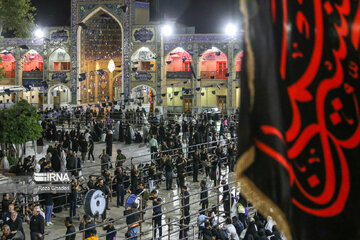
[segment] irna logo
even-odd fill
[[[37,182],[52,182],[50,183],[59,182],[70,182],[71,175],[68,173],[53,172],[49,173],[34,173],[34,181]]]

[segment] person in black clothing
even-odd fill
[[[140,213],[138,211],[138,207],[137,203],[133,202],[131,207],[128,207],[124,212],[124,216],[126,216],[126,223],[128,226],[128,230],[125,236],[133,240],[137,240],[137,238],[139,226]]]
[[[113,134],[111,130],[108,130],[105,141],[106,141],[106,152],[111,158],[112,154],[112,148],[113,138]]]
[[[88,145],[84,137],[82,137],[79,141],[80,150],[81,154],[81,158],[82,162],[86,162],[85,161],[87,150],[87,145]]]
[[[157,228],[158,230],[159,228],[159,238],[161,238],[162,234],[162,225],[161,221],[162,217],[162,208],[161,204],[163,204],[163,200],[159,197],[158,198],[158,194],[156,190],[153,190],[151,194],[151,200],[153,200],[153,222],[154,234],[153,238],[156,239]]]
[[[116,187],[117,203],[117,207],[123,206],[124,204],[125,189],[124,186],[124,176],[123,171],[121,167],[117,167],[114,174],[115,176]]]
[[[178,159],[177,159],[176,163],[177,169],[178,183],[178,187],[182,187],[184,185],[185,181],[184,171],[186,163],[186,161],[183,157],[182,153],[179,153]]]
[[[12,234],[16,234],[18,231],[22,233],[23,236],[25,236],[24,230],[22,224],[22,220],[21,218],[16,211],[12,211],[11,213],[11,217],[10,218],[6,223],[10,228]]]
[[[89,215],[85,214],[82,219],[79,226],[79,230],[88,229],[86,230],[85,231],[85,239],[89,238],[94,230],[96,231],[95,222],[94,222],[91,220]]]
[[[222,180],[221,184],[223,185],[222,189],[223,195],[221,202],[222,203],[224,204],[224,209],[226,217],[230,217],[230,194],[229,185],[225,183],[227,182],[224,180]]]
[[[94,142],[91,136],[89,136],[88,151],[88,160],[90,160],[90,155],[92,158],[92,162],[95,162],[93,151],[94,151]]]
[[[73,179],[71,183],[71,192],[69,196],[70,208],[70,215],[69,213],[70,218],[76,216],[76,210],[77,200],[77,196],[79,189],[79,184],[77,179]]]
[[[70,217],[66,217],[65,221],[65,225],[67,229],[66,234],[70,236],[66,236],[65,240],[75,240],[76,238],[76,233],[75,233],[76,231],[74,225],[72,223],[72,219]]]
[[[76,152],[76,154],[79,150],[79,140],[77,136],[74,136],[73,140],[72,138],[72,151]]]
[[[201,188],[200,199],[200,205],[202,206],[202,210],[204,210],[208,208],[208,190],[206,186],[206,181],[204,180],[202,180],[200,184]]]
[[[4,193],[6,194],[3,194],[2,207],[2,218],[5,222],[5,216],[8,215],[9,215],[9,206],[10,204],[14,204],[16,199],[14,197],[14,199],[10,201],[10,197],[8,193]]]
[[[95,176],[91,175],[89,176],[89,180],[86,187],[87,190],[96,189]]]
[[[180,222],[182,229],[179,234],[180,234],[179,239],[182,239],[187,237],[187,232],[189,231],[189,227],[188,225],[190,222],[190,195],[188,191],[187,192],[187,187],[183,185],[181,188],[181,193],[182,201],[181,199],[182,207],[182,218]]]
[[[135,192],[138,186],[138,178],[139,172],[137,170],[136,165],[133,165],[131,171],[131,192]]]
[[[103,179],[99,179],[98,184],[98,185],[97,189],[102,191],[104,193],[106,201],[106,208],[101,216],[103,221],[106,219],[106,210],[111,210],[108,207],[108,202],[110,195],[110,191],[108,187],[104,184],[104,180]]]
[[[169,155],[168,154],[167,159],[165,162],[165,166],[166,180],[166,190],[172,190],[172,186],[173,172],[173,165],[171,155]]]
[[[30,219],[30,232],[31,240],[35,240],[37,235],[40,234],[41,234],[42,237],[44,234],[44,219],[40,214],[40,208],[39,206],[35,206],[33,210],[33,214]]]
[[[198,176],[200,161],[200,155],[198,150],[196,150],[193,156],[193,182],[198,182]]]
[[[113,225],[114,220],[115,219],[111,218],[107,221],[109,221],[108,225],[105,226],[104,224],[103,229],[104,230],[107,232],[106,239],[107,240],[112,240],[116,239],[116,234],[115,227]]]

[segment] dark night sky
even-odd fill
[[[239,11],[238,0],[159,0],[161,4],[160,9],[163,16],[175,18],[177,22],[190,26],[196,26],[196,33],[215,33],[223,31],[225,24],[230,21],[239,22]],[[33,4],[37,9],[36,23],[40,26],[59,26],[70,25],[70,6],[71,0],[32,0]]]

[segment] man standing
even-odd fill
[[[162,226],[161,222],[162,218],[162,207],[163,201],[159,196],[158,198],[158,194],[156,190],[154,190],[152,191],[153,209],[153,222],[154,234],[153,239],[157,239],[156,238],[157,227],[159,230],[159,237],[161,240],[162,232]]]
[[[178,187],[180,188],[184,185],[185,181],[184,173],[185,165],[186,162],[184,158],[183,157],[182,153],[179,153],[179,154],[178,158],[176,162],[177,170],[178,183]]]
[[[155,154],[153,153],[156,153],[158,149],[158,141],[156,140],[155,135],[153,135],[148,144],[149,144],[151,155],[151,159],[155,159]]]
[[[79,229],[80,230],[86,229],[85,232],[85,239],[91,237],[91,233],[93,233],[95,231],[96,234],[96,230],[95,223],[91,220],[89,215],[85,214],[82,219],[80,224]]]
[[[44,218],[41,214],[40,216],[40,208],[39,206],[35,206],[33,210],[33,215],[31,216],[30,223],[30,232],[31,240],[35,240],[38,235],[40,234],[41,238],[43,238],[44,230]]]
[[[101,169],[102,171],[110,169],[109,168],[110,161],[110,157],[107,153],[105,149],[103,149],[103,151],[101,155],[99,157],[101,160]]]
[[[46,226],[54,225],[53,224],[51,221],[52,214],[53,208],[53,194],[51,193],[45,193],[44,196],[44,203],[46,207],[46,216],[45,214]]]
[[[84,137],[83,136],[80,140],[79,144],[80,148],[81,155],[82,157],[81,159],[84,164],[86,156],[87,150],[87,145],[88,145]]]
[[[198,182],[198,175],[200,160],[200,155],[198,150],[196,150],[193,156],[193,182]]]
[[[180,231],[180,235],[179,239],[187,238],[187,232],[189,231],[190,215],[190,195],[188,191],[187,192],[187,188],[184,184],[181,188],[181,193],[182,201],[181,199],[182,207],[182,217],[181,226],[182,230]]]
[[[76,231],[74,225],[72,223],[72,219],[70,217],[66,217],[65,221],[65,225],[67,229],[66,234],[67,235],[70,235],[65,237],[67,238],[64,240],[75,240],[76,238],[76,233],[75,233]]]
[[[106,209],[105,209],[103,214],[101,215],[102,219],[102,221],[105,221],[106,217],[106,210],[111,210],[108,207],[108,202],[110,194],[110,191],[108,187],[104,184],[104,180],[102,179],[100,179],[98,183],[98,190],[100,190],[104,193],[106,201]]]
[[[95,163],[94,154],[93,155],[94,147],[94,142],[92,137],[90,136],[89,135],[88,148],[88,161],[90,161],[90,155],[92,158],[92,162]]]
[[[121,153],[123,152],[119,149],[117,151],[116,163],[116,167],[122,167],[126,159],[125,155]]]
[[[138,235],[139,223],[140,215],[137,209],[138,206],[137,203],[133,202],[131,207],[128,207],[124,212],[124,216],[126,216],[126,223],[128,226],[128,230],[125,236],[129,239],[136,240],[138,239]]]
[[[69,213],[70,218],[75,217],[76,215],[77,198],[77,194],[79,189],[79,185],[77,179],[73,179],[71,183],[71,192],[69,196],[70,206],[70,215]]]
[[[123,171],[121,167],[117,167],[115,171],[115,175],[116,187],[117,203],[117,207],[123,206],[124,204],[125,189],[124,186],[124,176]]]
[[[108,130],[107,133],[105,141],[106,141],[106,152],[111,158],[112,154],[112,148],[113,138],[113,134],[111,130]]]
[[[202,206],[202,210],[206,210],[208,207],[208,190],[206,186],[206,181],[204,180],[202,180],[200,184],[201,188],[200,199],[200,205]]]
[[[171,155],[168,155],[165,164],[166,181],[166,190],[172,190],[172,186],[173,170],[173,165]]]

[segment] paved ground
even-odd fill
[[[113,161],[116,157],[116,150],[121,149],[123,153],[127,158],[134,157],[133,162],[136,164],[150,160],[149,149],[143,144],[136,144],[126,145],[122,143],[115,142],[113,146]],[[46,227],[46,232],[49,232],[45,239],[52,239],[64,235],[66,231],[64,224],[64,218],[68,216],[69,212],[67,208],[60,213],[56,213],[56,217],[52,220],[54,224],[53,226]],[[173,210],[171,213],[163,214],[162,223],[167,224],[168,220],[172,221],[180,218],[180,210],[175,210],[174,210],[180,206],[180,201],[175,201],[163,206],[163,212]],[[173,184],[173,191],[165,191],[165,182],[160,184],[160,188],[159,195],[166,203],[176,199],[180,196],[180,190],[177,188],[175,178]],[[85,169],[82,173],[86,175],[92,172],[100,172],[100,166],[86,168],[100,163],[98,156],[105,147],[105,143],[96,143],[94,152],[96,163],[85,163]],[[145,221],[142,225],[142,232],[145,232],[141,239],[151,239],[152,233],[152,223],[151,218],[152,214],[152,210],[148,210],[145,215]],[[111,210],[107,212],[108,217],[117,218],[123,216],[124,207],[116,208],[116,198],[113,198],[109,205]],[[200,191],[199,183],[192,182],[192,177],[188,177],[187,180],[188,191],[192,194]],[[215,191],[209,192],[209,196],[214,196],[209,199],[209,207],[216,204],[221,198],[219,192]],[[200,207],[198,202],[190,207],[192,214],[196,214],[191,217],[191,224],[195,224]],[[223,169],[223,174],[224,178],[231,182],[233,181],[233,173],[227,174],[227,170]],[[208,188],[213,187],[213,181],[208,180],[204,175],[200,175],[198,180],[200,181],[204,179],[207,180]],[[117,233],[117,239],[125,239],[124,235],[127,229],[123,229]],[[116,222],[115,227],[118,228],[125,225],[125,218],[124,218]],[[170,236],[166,236],[162,239],[178,239],[178,233],[176,233]],[[29,233],[29,226],[24,222],[24,229],[28,239]],[[47,148],[49,143],[45,143],[42,153],[38,154],[39,157],[43,156]],[[27,155],[33,153],[30,144],[27,148]],[[169,229],[173,231],[179,229],[178,225],[173,225]],[[168,227],[163,227],[163,236],[168,234]],[[200,197],[198,195],[191,198],[191,202],[197,201]],[[84,213],[82,205],[78,210],[81,217]],[[79,220],[74,220],[74,224],[77,230],[79,225]],[[97,229],[99,236],[105,232],[99,227]],[[194,229],[190,229],[189,234],[197,231],[196,225]],[[75,239],[82,239],[80,233]],[[131,165],[130,164],[129,160],[125,164],[125,166]],[[98,239],[105,239],[105,237],[101,237]],[[153,205],[149,202],[149,207]],[[233,191],[235,194],[235,187]],[[221,206],[220,210],[223,210]],[[176,224],[180,223],[176,221]]]

